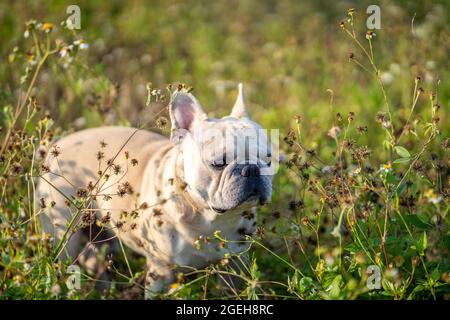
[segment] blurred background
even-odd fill
[[[194,87],[194,92],[211,116],[224,116],[229,112],[236,94],[236,83],[243,82],[246,88],[252,116],[267,127],[286,128],[296,114],[306,117],[307,131],[314,131],[317,126],[333,117],[335,112],[329,112],[329,89],[333,90],[335,111],[353,111],[370,120],[382,107],[382,96],[375,80],[349,61],[348,54],[353,51],[357,59],[363,60],[361,53],[339,27],[339,22],[346,19],[348,8],[355,8],[362,40],[365,33],[366,8],[374,1],[141,1],[94,1],[77,1],[81,11],[81,28],[73,38],[83,38],[90,46],[79,61],[84,67],[50,70],[43,72],[39,81],[46,87],[39,95],[43,106],[63,125],[75,125],[79,127],[98,125],[100,120],[95,111],[108,115],[105,120],[112,123],[121,117],[134,124],[156,111],[145,107],[146,83],[151,82],[154,87],[164,88],[168,83],[182,82]],[[376,62],[385,75],[383,76],[393,108],[399,109],[401,116],[411,102],[415,76],[422,75],[424,87],[433,88],[438,80],[448,78],[450,13],[448,0],[438,1],[379,1],[382,28],[373,40]],[[4,62],[13,49],[24,41],[25,21],[32,19],[53,23],[58,33],[59,23],[67,18],[66,9],[72,2],[62,1],[1,1],[0,6],[0,52]],[[0,66],[1,95],[8,95],[19,86],[21,66],[2,62]],[[440,81],[440,94],[442,105],[449,100],[449,81]]]
[[[117,124],[135,126],[154,122],[157,115],[164,114],[164,104],[154,101],[147,106],[147,84],[163,90],[167,84],[184,83],[194,88],[194,93],[211,117],[221,117],[228,114],[236,96],[238,82],[244,83],[251,117],[267,128],[279,128],[281,137],[288,134],[290,127],[296,129],[296,116],[300,116],[302,137],[308,149],[315,150],[331,165],[336,159],[336,141],[330,137],[329,129],[336,125],[337,113],[342,114],[344,127],[349,112],[355,112],[354,126],[350,130],[360,144],[372,149],[371,165],[377,169],[393,157],[382,145],[386,138],[385,129],[376,124],[376,114],[386,110],[383,93],[376,78],[357,65],[370,69],[370,63],[358,47],[339,26],[341,21],[347,21],[349,8],[355,8],[355,29],[358,39],[367,48],[366,7],[375,3],[381,7],[381,28],[371,40],[374,56],[397,129],[401,131],[408,118],[413,100],[415,81],[424,93],[420,96],[411,121],[423,128],[431,119],[430,92],[438,95],[441,136],[439,142],[433,142],[434,155],[425,157],[432,160],[443,155],[442,185],[449,186],[444,174],[449,162],[439,144],[449,135],[448,107],[450,100],[450,0],[399,1],[301,1],[297,0],[275,1],[248,0],[244,1],[142,1],[93,0],[79,1],[22,1],[2,0],[0,4],[0,124],[5,128],[9,112],[16,107],[19,88],[26,88],[25,77],[35,65],[35,49],[25,27],[29,20],[52,23],[52,38],[68,44],[81,39],[87,43],[72,62],[56,53],[43,68],[32,95],[36,97],[42,113],[47,113],[55,120],[54,131],[57,136],[88,127]],[[315,256],[316,238],[306,226],[320,207],[319,196],[305,194],[307,175],[303,176],[283,169],[275,184],[273,204],[262,210],[262,224],[267,223],[272,229],[266,232],[267,247],[278,249],[285,256],[292,253],[303,271],[309,261],[298,254],[298,248],[289,249],[285,238],[275,234],[275,229],[282,234],[298,232],[309,256]],[[284,281],[286,269],[264,251],[257,253],[262,278]],[[338,247],[338,240],[329,234],[335,228],[336,217],[332,208],[332,221],[327,223],[317,218],[322,233],[326,230],[327,240],[322,240],[323,252],[331,252]],[[81,30],[68,31],[59,24],[67,19],[66,8],[75,3],[81,8]],[[396,257],[404,255],[399,242],[397,225],[393,222],[390,242]],[[421,140],[410,134],[401,144],[413,154],[420,150]],[[449,235],[442,256],[435,251],[429,259],[437,264],[445,257],[448,262]],[[443,231],[438,229],[437,234],[430,246],[441,244]],[[294,212],[300,205],[299,198],[306,202],[299,215]],[[428,218],[435,217],[435,207],[429,206]],[[348,298],[360,294],[350,287]],[[366,134],[358,134],[356,126],[365,128]],[[142,270],[143,261],[133,269]],[[288,154],[288,148],[282,143],[282,149]],[[320,169],[315,173],[320,177],[322,173]],[[373,247],[380,245],[377,238]]]

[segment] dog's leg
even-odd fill
[[[157,261],[154,261],[148,258],[147,263],[147,272],[145,282],[145,299],[151,299],[159,294],[164,292],[168,290],[170,285],[174,282],[175,278],[174,272],[170,266]]]

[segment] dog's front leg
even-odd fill
[[[151,299],[155,298],[158,294],[163,293],[168,291],[169,287],[175,280],[174,272],[171,267],[171,266],[152,259],[147,259],[147,271],[145,281],[145,299]]]

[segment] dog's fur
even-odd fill
[[[46,160],[50,172],[44,175],[38,187],[38,198],[44,198],[47,204],[54,200],[54,205],[49,205],[41,215],[44,231],[53,235],[57,244],[62,239],[77,209],[67,207],[67,200],[82,196],[88,199],[95,195],[95,200],[88,203],[88,208],[95,210],[97,218],[105,220],[110,217],[109,227],[124,244],[147,258],[148,264],[146,287],[151,292],[162,292],[174,281],[175,271],[174,266],[203,267],[223,257],[226,252],[239,253],[246,249],[247,245],[241,242],[243,235],[253,233],[255,226],[254,214],[248,212],[259,203],[269,202],[271,197],[271,176],[259,175],[259,167],[267,165],[270,160],[270,154],[262,159],[258,157],[262,148],[266,152],[270,147],[266,136],[258,142],[246,146],[246,158],[257,160],[259,164],[238,163],[227,150],[227,164],[222,167],[214,166],[216,154],[222,157],[223,137],[219,134],[228,130],[239,140],[244,138],[246,130],[261,128],[248,118],[241,85],[239,94],[230,116],[219,119],[209,119],[193,95],[180,91],[173,94],[169,111],[172,125],[172,139],[147,131],[121,127],[104,127],[84,130],[70,135],[56,142],[60,155],[50,153]],[[61,256],[75,258],[79,254],[80,234],[75,231],[71,236]],[[230,241],[226,247],[219,247],[217,241],[197,241],[212,236],[218,230],[222,237]],[[202,134],[212,130],[219,133],[205,138]],[[82,211],[77,218],[89,217],[89,211]],[[103,152],[101,161],[96,156],[98,151]],[[105,142],[107,146],[101,147],[101,142]]]

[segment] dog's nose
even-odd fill
[[[260,168],[255,164],[248,164],[243,167],[241,171],[241,175],[245,177],[256,177],[260,175]]]

